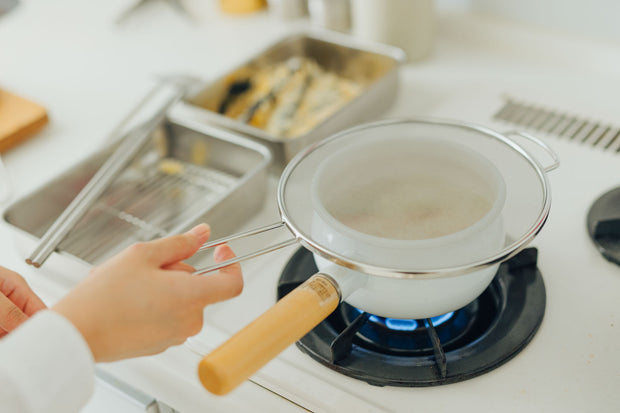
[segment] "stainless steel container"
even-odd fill
[[[169,116],[155,131],[136,157],[111,184],[59,245],[50,260],[64,258],[63,269],[77,263],[83,269],[101,262],[133,243],[182,232],[201,222],[207,222],[211,225],[213,237],[223,236],[235,230],[262,207],[267,183],[267,170],[272,158],[268,148],[232,133],[206,125]],[[7,207],[3,215],[4,221],[18,233],[18,245],[24,249],[35,243],[75,197],[114,150],[114,146],[94,154],[49,182]]]
[[[366,122],[378,117],[389,108],[395,99],[398,88],[398,69],[405,56],[402,50],[388,45],[364,43],[349,36],[327,31],[310,31],[292,35],[278,42],[213,82],[198,88],[198,91],[171,109],[172,113],[204,123],[211,124],[237,131],[268,145],[274,154],[274,165],[281,170],[286,163],[302,149],[338,131],[362,122]],[[311,130],[303,135],[294,137],[280,137],[271,135],[263,130],[220,114],[214,109],[217,102],[229,86],[227,80],[233,74],[265,67],[272,64],[286,61],[292,57],[307,57],[313,59],[323,68],[345,78],[356,81],[363,85],[361,93]]]
[[[291,20],[301,18],[308,14],[308,6],[306,0],[269,0],[268,5],[270,11],[283,20]]]
[[[350,16],[350,4],[349,0],[308,0],[308,6],[311,23],[327,29],[340,31],[344,32],[349,30],[351,21]]]

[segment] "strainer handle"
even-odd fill
[[[289,239],[269,246],[256,251],[221,262],[213,265],[196,270],[193,274],[196,275],[200,275],[221,269],[229,265],[233,264],[278,250],[297,243],[296,238],[291,238]],[[277,229],[278,229],[284,226],[284,222],[279,222],[239,233],[210,242],[204,244],[197,252],[201,252],[214,247],[225,244],[231,241],[256,235]]]
[[[503,134],[507,136],[518,137],[523,138],[535,144],[547,153],[552,161],[551,165],[543,166],[544,172],[550,172],[558,168],[560,164],[560,161],[558,156],[554,150],[542,140],[528,133],[520,131],[510,131]]]

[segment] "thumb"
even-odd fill
[[[1,329],[9,333],[22,323],[29,318],[7,297],[0,293],[0,329]]]
[[[175,235],[148,242],[150,254],[161,266],[165,266],[179,262],[192,256],[207,240],[210,234],[210,227],[203,223],[195,227],[189,231],[183,234]]]

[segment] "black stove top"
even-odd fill
[[[424,320],[387,319],[366,313],[343,302],[334,312],[297,343],[300,349],[322,364],[343,374],[380,386],[401,386],[416,387],[438,385],[466,380],[494,369],[512,358],[528,344],[538,329],[544,316],[546,295],[542,277],[536,266],[537,250],[531,247],[501,265],[496,276],[488,288],[474,301],[461,309],[442,316]],[[283,297],[317,271],[312,254],[301,247],[292,257],[284,269],[278,284],[278,298]]]

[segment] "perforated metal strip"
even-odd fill
[[[532,130],[541,132],[592,146],[607,151],[620,153],[620,127],[602,122],[597,121],[551,109],[516,101],[508,97],[505,104],[493,115],[493,119],[502,121]]]

